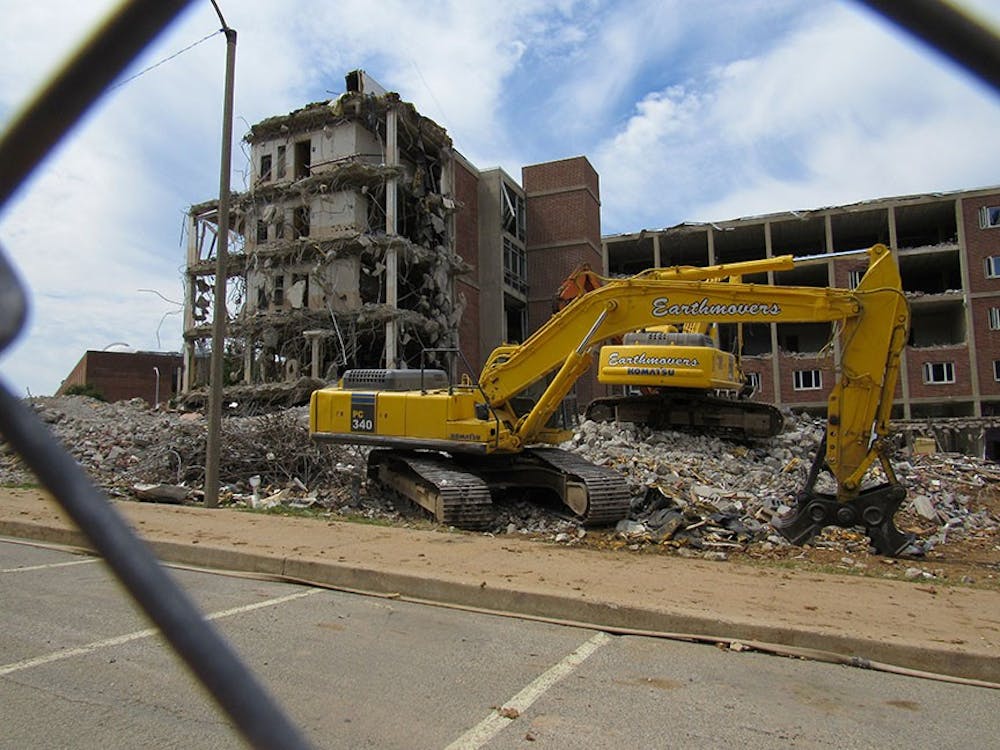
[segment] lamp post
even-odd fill
[[[229,226],[234,74],[237,34],[235,30],[228,27],[216,2],[212,0],[226,36],[227,47],[221,152],[217,256],[215,281],[208,423],[208,432],[206,448],[206,468],[204,490],[204,504],[208,509],[218,506],[222,390],[225,330],[227,313],[226,302],[226,282]]]

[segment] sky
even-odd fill
[[[229,26],[238,30],[232,187],[245,190],[250,163],[243,138],[252,124],[343,93],[345,72],[360,68],[447,129],[459,151],[481,169],[500,165],[518,181],[524,165],[585,154],[600,175],[603,234],[835,205],[897,195],[942,192],[1000,185],[1000,96],[966,72],[852,0],[440,0],[297,0],[218,0]],[[0,211],[0,244],[31,293],[29,321],[16,343],[0,355],[0,377],[17,396],[53,394],[87,349],[181,351],[185,211],[218,195],[226,43],[210,0],[198,0],[148,48]],[[107,0],[0,0],[0,128],[5,128],[32,94],[115,5]],[[1000,29],[1000,0],[955,1],[995,30]]]

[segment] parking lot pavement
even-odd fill
[[[241,654],[316,747],[463,748],[521,748],[531,739],[547,747],[725,747],[753,741],[756,746],[868,747],[904,743],[914,746],[987,746],[995,737],[995,691],[652,638],[611,636],[601,632],[267,581],[174,569],[173,574]],[[124,595],[101,562],[94,558],[0,540],[0,711],[3,721],[0,748],[242,747],[227,721]]]

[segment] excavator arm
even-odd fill
[[[772,270],[785,270],[812,260],[829,260],[830,254],[802,260],[788,256],[760,261],[696,268],[655,269],[632,278],[611,280],[574,300],[521,345],[496,349],[483,369],[479,384],[488,402],[499,408],[543,377],[556,373],[530,412],[519,418],[510,435],[511,445],[525,446],[543,439],[546,422],[579,377],[590,367],[594,345],[604,340],[668,321],[688,327],[715,322],[830,322],[835,324],[840,359],[839,376],[829,395],[826,436],[807,485],[790,515],[776,523],[776,527],[799,544],[827,525],[865,525],[877,550],[896,555],[912,542],[894,527],[892,517],[906,492],[896,483],[885,444],[901,355],[908,336],[909,312],[897,267],[888,248],[879,244],[868,250],[869,268],[856,289],[779,286],[734,282],[719,284],[718,279]],[[862,490],[862,479],[877,459],[891,481],[875,491]],[[837,484],[836,495],[819,495],[813,487],[821,470],[828,470]]]

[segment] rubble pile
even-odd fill
[[[632,497],[630,514],[613,529],[583,530],[562,506],[539,504],[540,498],[515,495],[495,499],[495,517],[487,533],[539,536],[567,545],[596,544],[637,549],[655,546],[722,559],[733,549],[765,551],[788,546],[768,525],[773,515],[784,511],[805,482],[826,422],[811,417],[788,414],[784,433],[772,439],[741,443],[705,435],[651,430],[642,426],[584,421],[564,447],[622,474]],[[422,514],[366,480],[364,447],[314,444],[309,438],[307,408],[300,407],[254,416],[226,416],[223,420],[220,471],[223,503],[253,507],[312,508],[327,512],[405,521]],[[113,496],[178,502],[198,499],[204,479],[206,422],[201,414],[151,410],[141,399],[110,404],[83,397],[34,398],[28,401],[90,475]],[[893,465],[909,495],[896,519],[900,529],[917,532],[928,548],[970,538],[982,540],[988,549],[1000,545],[1000,465],[959,454],[910,455],[902,451]],[[849,552],[867,550],[868,539],[859,531],[830,528],[811,544]],[[25,484],[36,481],[17,456],[0,443],[0,485]],[[829,479],[816,488],[828,492],[834,489]],[[876,468],[870,481],[882,481]]]
[[[30,399],[29,404],[49,426],[65,448],[110,495],[120,497],[137,495],[144,499],[177,500],[197,498],[204,483],[207,422],[199,412],[154,411],[141,399],[108,403],[81,396]],[[322,487],[327,503],[348,502],[357,495],[365,458],[349,447],[316,445],[309,437],[307,407],[299,407],[252,416],[227,416],[222,421],[219,475],[223,488],[223,500],[231,501],[266,493],[265,498],[293,487],[297,499],[309,494],[307,487]],[[0,483],[11,485],[34,483],[36,478],[7,447],[0,449]]]
[[[773,515],[785,513],[806,481],[825,428],[825,420],[787,413],[785,430],[773,439],[739,443],[710,436],[668,431],[654,431],[638,425],[584,422],[565,447],[576,451],[593,462],[614,468],[625,476],[633,495],[630,517],[617,526],[617,535],[635,546],[656,543],[688,548],[723,551],[756,543],[766,550],[787,543],[768,526]],[[1000,516],[974,500],[1000,486],[1000,465],[960,454],[906,455],[901,454],[893,463],[898,479],[909,492],[895,520],[901,529],[918,533],[926,550],[952,539],[973,535],[995,541],[1000,534]],[[866,550],[868,538],[860,532],[829,528],[811,543],[815,546]],[[822,472],[815,488],[822,492],[835,492],[833,479]],[[878,464],[871,469],[866,485],[886,481]]]

